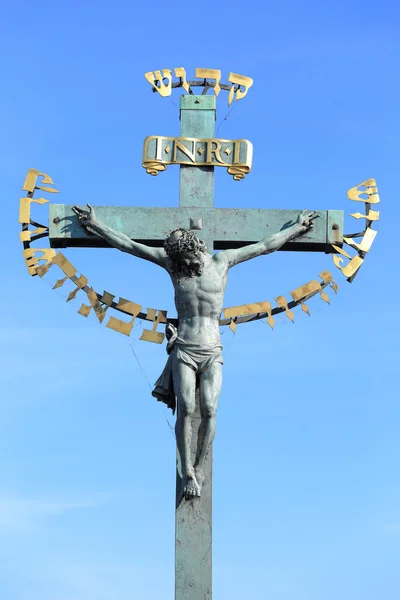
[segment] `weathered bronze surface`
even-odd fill
[[[176,431],[177,443],[182,461],[182,492],[187,500],[200,496],[204,478],[204,462],[215,433],[215,421],[217,405],[222,383],[222,362],[219,322],[229,269],[240,263],[275,251],[289,241],[298,238],[312,228],[318,213],[305,211],[299,214],[297,220],[292,226],[268,236],[258,243],[213,254],[207,253],[204,243],[188,229],[178,229],[171,233],[165,241],[165,248],[156,248],[135,242],[124,234],[107,226],[98,219],[93,208],[89,204],[86,210],[76,206],[74,210],[80,222],[88,231],[105,239],[111,246],[140,258],[153,262],[166,270],[170,276],[175,292],[175,305],[179,316],[174,351],[170,353],[165,372],[156,385],[155,395],[171,406],[176,395],[178,411]],[[195,463],[191,463],[191,450],[192,436],[191,421],[195,406],[196,376],[199,381],[200,399],[203,410],[202,430],[202,445],[198,446]],[[323,295],[320,284],[312,282],[303,292],[299,292],[294,300],[305,297],[310,291],[318,291]],[[284,296],[278,296],[277,305],[284,308],[288,317],[294,321],[294,316],[288,307]]]

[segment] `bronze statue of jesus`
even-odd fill
[[[212,254],[208,253],[204,243],[190,230],[179,228],[171,232],[165,241],[164,248],[156,248],[135,242],[126,235],[107,226],[97,219],[93,207],[88,204],[87,210],[75,206],[74,211],[83,227],[106,240],[113,247],[152,262],[166,269],[170,276],[175,290],[175,303],[178,315],[178,330],[167,324],[167,349],[169,356],[166,367],[157,382],[153,394],[174,409],[177,401],[176,438],[182,464],[182,494],[188,500],[200,497],[204,478],[204,465],[207,454],[215,435],[217,406],[222,384],[222,348],[220,337],[219,322],[227,280],[228,270],[239,263],[277,250],[288,242],[302,235],[312,227],[314,219],[318,216],[315,211],[302,211],[293,225],[265,238],[259,242],[237,249],[230,249]],[[195,408],[196,380],[199,385],[201,419],[200,440],[194,465],[191,461],[192,419]]]

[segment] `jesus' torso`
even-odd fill
[[[219,322],[227,280],[227,264],[218,254],[213,256],[206,254],[204,258],[202,274],[191,277],[181,277],[179,281],[175,280],[169,270],[175,291],[175,304],[179,318],[178,335],[188,343],[205,344],[212,344],[219,341],[220,337]]]

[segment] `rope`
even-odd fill
[[[142,366],[138,357],[133,347],[133,341],[132,339],[132,343],[127,342],[131,348],[131,349],[142,372],[148,384],[151,391],[152,391],[153,387],[150,382],[143,367]],[[162,415],[166,422],[173,435],[174,439],[176,439],[174,428],[170,423],[166,415],[160,410],[160,414]]]
[[[223,352],[225,357],[234,339],[237,334],[232,332],[231,331],[231,336],[229,341],[226,346],[224,346]],[[221,336],[225,334],[227,332],[223,331],[221,332]]]
[[[235,101],[232,107],[228,112],[225,117],[221,120],[217,127],[216,132],[216,137],[217,135],[219,130],[223,122],[227,120],[229,116],[232,112],[236,106],[237,105],[237,101]]]
[[[171,95],[170,97],[169,97],[171,101],[175,107],[178,113],[179,113],[180,110],[178,106],[174,100],[173,99]]]

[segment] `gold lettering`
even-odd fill
[[[170,96],[172,92],[172,71],[168,69],[152,71],[144,73],[145,78],[158,93],[163,97]],[[253,78],[230,72],[228,80],[232,85],[229,90],[228,101],[229,107],[233,101],[240,100],[246,96],[248,91],[253,84]],[[218,97],[221,90],[220,82],[221,78],[221,70],[217,69],[196,68],[195,73],[195,77],[202,80],[205,90],[209,87],[213,87],[216,96]],[[174,76],[180,80],[180,85],[187,93],[191,92],[187,79],[186,70],[182,67],[174,68]],[[215,84],[211,85],[208,80],[214,80]]]
[[[271,306],[270,302],[264,301],[266,302],[261,302],[243,305],[236,306],[223,309],[224,318],[231,318],[239,316],[257,314],[271,311]]]
[[[285,311],[287,317],[293,322],[294,322],[294,315],[293,311],[289,310],[287,301],[285,297],[283,296],[279,296],[275,298],[279,308],[283,308]]]
[[[274,318],[272,316],[272,310],[271,303],[269,302],[265,302],[265,310],[267,313],[267,322],[273,330],[275,321]]]
[[[145,139],[144,144],[142,158],[142,165],[146,170],[147,173],[156,176],[161,171],[166,170],[166,166],[163,161],[162,154],[162,140],[166,139],[159,136],[150,136]],[[156,146],[155,158],[148,158],[148,149],[149,145],[152,140],[155,140],[155,148]]]
[[[321,290],[321,286],[319,282],[315,280],[313,280],[293,290],[290,294],[295,302],[298,302],[307,297],[315,294]]]
[[[155,136],[156,144],[156,153],[155,160],[160,161],[162,161],[162,142],[163,138],[158,136],[156,138]]]
[[[59,266],[64,272],[67,276],[67,278],[74,275],[76,271],[75,267],[69,262],[61,252],[58,252],[52,259],[48,264],[38,267],[36,271],[38,276],[42,278],[49,270],[53,265]],[[53,287],[59,287],[63,284],[56,285]]]
[[[27,196],[20,199],[19,223],[30,224],[30,207],[32,202],[42,205],[49,202],[49,200],[42,198],[31,198]]]
[[[324,292],[320,283],[315,280],[309,282],[290,292],[290,294],[295,302],[303,302],[307,298],[311,297],[317,293],[319,293],[322,300],[330,304],[330,300],[328,295]],[[325,271],[319,275],[322,279],[325,284],[331,281],[333,289],[337,292],[337,284],[333,280],[332,276],[329,271]],[[308,313],[308,307],[304,308],[302,307],[303,310]]]
[[[184,68],[180,67],[181,68],[175,68],[174,71],[176,77],[180,78],[182,87],[184,88],[187,93],[189,93],[189,88],[188,84],[186,80],[186,72]]]
[[[172,73],[170,69],[165,69],[152,72],[145,72],[145,78],[152,86],[162,97],[166,97],[171,95],[172,89]],[[163,79],[167,79],[168,83],[164,84]],[[157,87],[156,82],[160,82]]]
[[[234,140],[234,153],[233,160],[232,164],[228,167],[227,172],[233,176],[234,180],[239,181],[241,180],[250,172],[252,165],[253,147],[251,143],[246,140]],[[241,162],[240,155],[241,148],[241,144],[245,144],[246,153],[245,160]]]
[[[82,304],[80,308],[77,312],[82,316],[83,316],[86,318],[88,317],[91,311],[92,308],[93,307],[85,304]]]
[[[49,248],[31,248],[33,247],[23,250],[23,254],[25,261],[29,274],[33,276],[37,275],[37,269],[41,267],[39,267],[39,261],[45,260],[47,263],[53,259],[56,254],[54,250]],[[38,257],[35,253],[42,253],[42,255]]]
[[[51,177],[50,176],[35,169],[29,169],[23,185],[23,190],[28,192],[33,193],[35,189],[39,189],[47,192],[56,193],[59,191],[53,188],[37,186],[36,183],[38,177],[42,177],[42,183],[54,185]]]
[[[161,310],[151,309],[147,309],[146,319],[153,321],[153,326],[152,330],[143,330],[140,340],[161,344],[165,337],[163,333],[156,331],[157,327],[159,323],[167,323],[167,311]]]
[[[240,151],[241,141],[239,140],[235,140],[234,143],[234,151],[233,164],[241,163],[240,162]]]
[[[362,239],[360,244],[356,243],[352,238],[343,237],[343,241],[350,246],[358,251],[367,252],[369,251],[376,236],[377,231],[372,229],[368,227],[365,231],[365,233]]]
[[[76,270],[70,262],[60,253],[56,256],[60,256],[59,262],[53,261],[53,264],[58,264],[63,271],[66,275],[64,278],[57,280],[52,289],[56,289],[62,287],[66,280],[76,275]]]
[[[177,162],[177,149],[178,149],[189,158],[192,163],[196,163],[195,150],[195,140],[193,139],[184,140],[190,142],[191,146],[191,151],[186,147],[183,142],[178,139],[174,140],[173,162]],[[183,163],[180,159],[179,163]]]
[[[49,231],[47,227],[39,227],[33,230],[28,230],[20,232],[20,241],[23,242],[30,242],[32,237]]]
[[[69,279],[78,287],[69,293],[66,301],[68,302],[75,298],[78,292],[84,288],[88,284],[88,280],[83,274],[76,278],[76,269],[61,252],[57,253],[48,264],[41,266],[36,269],[36,273],[41,277],[45,275],[53,265],[57,265],[64,273],[65,277],[56,281],[56,282],[52,289],[56,289],[63,286],[66,280]]]
[[[362,202],[370,204],[376,204],[380,202],[378,190],[375,179],[368,179],[347,191],[348,198],[355,201]],[[361,187],[366,188],[361,191]]]
[[[248,77],[233,73],[230,73],[228,80],[230,82],[233,84],[230,89],[228,99],[228,107],[232,102],[235,93],[234,89],[236,83],[245,89],[243,90],[237,88],[236,94],[235,101],[239,100],[246,96],[248,90],[253,84],[253,79]]]
[[[221,147],[221,142],[220,142],[216,140],[207,140],[206,143],[207,152],[206,157],[206,162],[209,163],[213,163],[212,157],[213,153],[215,155],[215,159],[220,163],[224,164],[224,162],[221,157],[220,155]],[[214,143],[215,144],[215,148],[213,148]]]
[[[149,154],[149,148],[150,142],[154,140],[155,146],[155,157],[150,160],[162,160],[162,139],[166,139],[161,136],[149,136],[145,139],[143,149],[143,161],[149,160],[148,154]]]
[[[246,140],[233,140],[190,138],[178,138],[158,136],[151,136],[145,139],[142,160],[142,164],[148,173],[154,176],[166,169],[166,165],[173,164],[222,166],[227,168],[229,174],[233,175],[235,180],[242,180],[251,169],[253,148],[251,143]],[[224,152],[229,156],[233,149],[233,163],[228,162],[221,156]],[[244,144],[246,155],[241,163],[241,156],[242,144]],[[149,151],[149,145],[153,139],[155,144]],[[224,144],[225,150],[221,150]]]
[[[353,279],[364,261],[362,258],[357,255],[353,257],[345,267],[340,266],[344,259],[337,255],[332,255],[333,260],[335,265],[343,274],[349,281]]]
[[[218,97],[221,89],[219,84],[221,77],[221,72],[220,70],[200,68],[196,68],[195,77],[202,79],[212,79],[216,82],[214,87],[215,95]]]
[[[330,282],[331,286],[336,294],[338,290],[338,286],[334,280],[332,274],[327,270],[326,270],[319,274],[319,276],[322,280],[325,285],[329,282]]]
[[[96,292],[91,288],[87,293],[88,298],[90,302],[90,306],[83,303],[78,311],[78,313],[85,317],[88,317],[93,307],[96,316],[99,322],[102,323],[104,319],[106,312],[111,305],[114,298],[114,296],[109,293],[105,291],[103,295],[100,300],[99,300]]]
[[[129,336],[132,330],[135,318],[139,313],[141,309],[141,305],[135,303],[120,297],[120,298],[117,304],[117,308],[128,314],[132,315],[133,318],[128,323],[114,317],[110,317],[109,321],[107,322],[106,327],[113,329],[113,330],[123,334]]]
[[[364,218],[370,221],[375,221],[379,220],[379,211],[374,211],[370,210],[369,209],[368,214],[364,215],[359,212],[350,214],[353,218],[357,219]]]
[[[233,318],[240,316],[258,314],[266,312],[267,314],[267,322],[271,327],[273,329],[275,321],[272,316],[272,309],[270,301],[265,301],[256,303],[231,307],[223,309],[224,318],[231,318],[231,324]]]
[[[86,291],[84,289],[86,286],[88,282],[88,278],[81,274],[79,277],[70,280],[78,287],[76,289],[70,292],[67,298],[66,302],[68,302],[76,298],[77,295],[80,290]]]

